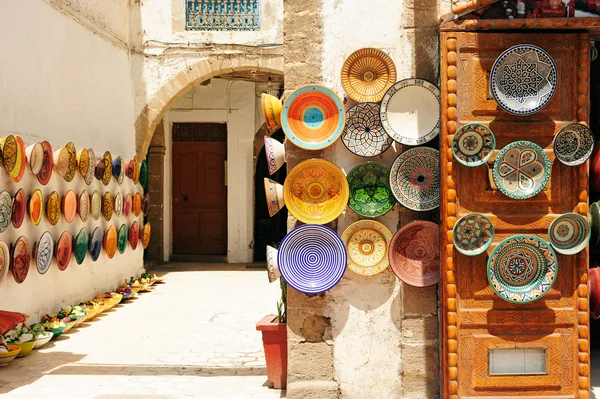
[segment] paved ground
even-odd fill
[[[98,398],[157,399],[180,398],[224,399],[272,399],[284,397],[286,393],[268,388],[260,333],[255,330],[255,323],[266,314],[276,312],[276,301],[279,296],[279,284],[268,284],[266,271],[233,266],[175,264],[165,276],[167,283],[157,287],[124,305],[119,305],[105,314],[56,340],[25,358],[17,359],[0,371],[0,397],[13,398],[53,398],[70,397],[74,399]]]

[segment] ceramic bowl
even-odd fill
[[[8,352],[2,353],[0,353],[0,367],[6,366],[9,363],[16,358],[20,351],[21,351],[21,347],[16,345],[11,344],[7,344]]]
[[[54,334],[50,331],[46,331],[42,334],[38,335],[38,337],[36,340],[33,348],[36,349],[43,347],[46,344],[52,339],[53,335]]]
[[[273,138],[265,135],[264,140],[264,144],[267,162],[269,173],[271,175],[281,168],[286,161],[285,156],[285,149],[284,144]]]
[[[21,349],[17,356],[18,357],[24,357],[30,353],[33,349],[36,342],[37,341],[33,340],[25,343],[16,343],[13,345],[19,346]]]
[[[66,323],[67,326],[64,328],[63,333],[65,333],[72,329],[74,326],[76,322],[77,321],[71,321]]]
[[[264,178],[265,193],[266,197],[267,205],[269,214],[271,217],[278,213],[285,205],[283,189],[284,189],[284,186],[268,178]]]
[[[78,317],[75,321],[75,323],[74,327],[78,327],[79,326],[85,322],[87,318],[87,315],[83,315],[85,316]]]
[[[586,217],[575,213],[567,213],[557,217],[550,225],[548,231],[548,239],[553,248],[558,252],[565,255],[573,255],[579,253],[588,245],[590,238],[590,225]]]
[[[282,102],[275,96],[264,93],[261,96],[261,105],[263,114],[267,128],[271,132],[278,128],[281,124],[281,120]]]
[[[99,311],[99,307],[97,306],[93,306],[95,307],[89,307],[85,308],[85,310],[87,313],[87,315],[85,321],[90,321],[96,317]]]

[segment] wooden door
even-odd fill
[[[227,149],[226,134],[226,124],[189,124],[174,124],[173,129],[173,255],[227,255],[227,207],[226,162]]]

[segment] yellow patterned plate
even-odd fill
[[[17,140],[14,136],[10,135],[0,139],[0,149],[2,156],[2,163],[5,170],[12,176],[18,164],[17,159],[19,151]]]
[[[114,209],[113,208],[113,197],[111,193],[109,192],[105,192],[103,196],[101,210],[104,217],[106,221],[110,221],[112,217]]]
[[[48,219],[51,225],[56,225],[59,220],[61,212],[61,202],[59,194],[54,190],[49,196],[47,201],[46,210]]]
[[[389,266],[388,251],[389,244],[393,236],[390,230],[382,224],[373,220],[362,220],[352,224],[346,229],[342,235],[342,239],[346,247],[348,258],[348,269],[359,275],[368,276],[374,275],[380,273]]]
[[[396,68],[391,58],[384,52],[378,49],[372,48],[363,48],[352,53],[344,62],[341,72],[341,79],[343,88],[350,98],[358,102],[377,102],[381,101],[385,93],[396,81]]]
[[[66,172],[64,176],[65,181],[70,182],[72,181],[77,171],[77,154],[75,146],[72,142],[68,142],[65,147],[67,151],[68,155],[68,163]]]
[[[335,164],[319,159],[310,159],[299,164],[291,170],[284,183],[284,200],[289,212],[297,219],[304,223],[325,224],[334,220],[343,212],[348,202],[349,194],[349,186],[344,174]]]

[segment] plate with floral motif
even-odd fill
[[[492,222],[484,215],[477,213],[471,213],[460,218],[455,224],[453,230],[453,242],[456,249],[461,253],[468,256],[476,256],[486,251],[491,245],[494,239],[494,228]]]
[[[367,162],[359,164],[348,173],[347,178],[350,190],[348,205],[353,210],[359,215],[367,217],[378,217],[383,215],[392,210],[396,203],[396,200],[389,187],[389,169],[386,165],[376,162]]]
[[[38,242],[34,243],[33,253],[32,254],[36,261],[36,266],[39,273],[43,275],[48,271],[52,263],[53,258],[54,254],[54,247],[55,245],[53,235],[47,231],[43,233]]]
[[[558,252],[565,255],[573,255],[582,251],[588,244],[590,240],[591,230],[590,225],[586,217],[575,213],[568,213],[558,216],[550,225],[548,231],[548,239],[552,247]]]
[[[31,257],[29,246],[29,240],[24,236],[20,236],[12,247],[11,263],[13,276],[16,282],[20,284],[20,283],[24,282],[28,274],[30,265]]]
[[[346,247],[348,258],[348,269],[359,275],[368,276],[374,275],[380,273],[389,266],[388,250],[389,244],[392,238],[392,234],[388,228],[382,224],[373,220],[362,220],[352,224],[346,229],[342,235],[342,239]]]
[[[379,49],[373,48],[363,48],[351,53],[344,62],[341,72],[341,80],[344,90],[350,98],[358,102],[369,102],[376,103],[382,100],[385,93],[396,81],[396,69],[394,63],[389,55]]]
[[[13,207],[13,199],[9,192],[4,190],[0,192],[0,233],[6,231],[12,221]]]
[[[54,190],[49,196],[47,200],[46,206],[46,210],[47,216],[49,223],[53,226],[57,224],[60,218],[61,210],[61,202],[59,194]]]
[[[460,163],[466,166],[473,167],[485,164],[492,156],[494,152],[496,144],[495,136],[487,126],[477,123],[471,123],[463,126],[457,130],[453,137],[452,144],[452,151],[455,159]]]
[[[392,192],[400,204],[410,209],[417,211],[428,211],[439,207],[440,201],[440,174],[439,151],[426,147],[417,147],[408,150],[400,154],[396,159],[392,165],[389,178],[390,188]]]
[[[380,108],[379,104],[373,103],[360,103],[350,108],[346,114],[347,122],[342,137],[342,141],[349,151],[357,155],[364,157],[373,157],[379,155],[387,150],[394,141],[386,132],[381,123],[380,116]]]
[[[556,135],[553,142],[554,153],[560,162],[568,166],[577,166],[586,162],[592,154],[594,147],[595,140],[592,131],[585,125],[578,123],[573,123],[562,128]]]

